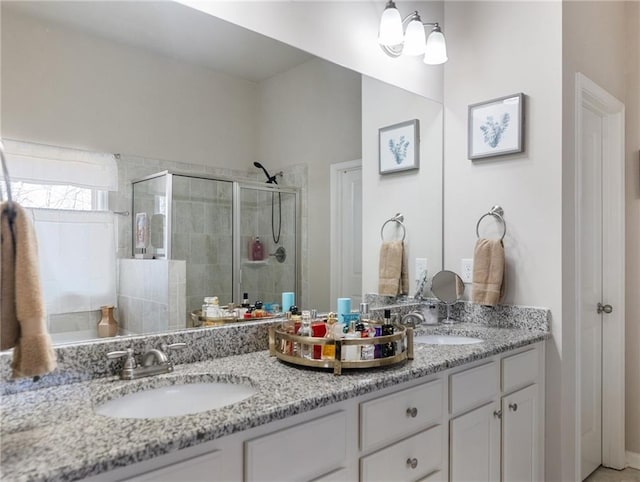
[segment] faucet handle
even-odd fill
[[[167,345],[166,343],[161,344],[161,350],[166,353],[170,351],[172,351],[181,349],[186,348],[186,343],[175,343]]]
[[[125,358],[125,360],[123,368],[127,369],[131,369],[136,368],[137,365],[133,353],[134,353],[132,348],[128,348],[122,351],[107,352],[107,358],[112,359]]]

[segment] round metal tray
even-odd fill
[[[358,368],[376,368],[396,364],[404,361],[413,359],[413,329],[400,325],[394,324],[394,334],[368,338],[341,339],[337,340],[320,337],[305,337],[285,332],[282,327],[272,326],[269,330],[269,345],[270,355],[288,363],[306,367],[327,368],[333,369],[335,375],[341,374],[343,369]],[[393,356],[378,358],[371,360],[342,360],[342,354],[345,346],[381,345],[386,343],[403,341],[403,350]],[[314,346],[335,345],[334,351],[335,355],[333,359],[326,359],[304,358],[298,355],[288,352],[291,344],[297,344],[302,345],[310,345]]]

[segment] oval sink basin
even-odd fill
[[[247,385],[221,382],[212,382],[208,383],[184,383],[139,391],[106,401],[95,408],[95,412],[101,415],[116,418],[126,418],[149,419],[187,415],[219,408],[239,402],[253,395],[257,391],[252,387]]]
[[[418,336],[414,336],[414,344],[419,344],[451,345],[459,345],[474,344],[483,342],[484,340],[478,338],[472,337],[452,335],[422,335]]]

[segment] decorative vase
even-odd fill
[[[118,326],[113,314],[114,308],[113,306],[102,306],[101,309],[102,313],[102,317],[98,325],[98,336],[102,338],[103,337],[112,337],[116,335],[118,330]]]

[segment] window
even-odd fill
[[[107,211],[108,192],[117,190],[117,166],[114,155],[18,141],[5,140],[6,159],[11,182],[12,199],[28,210],[32,219],[38,242],[40,277],[46,310],[49,315],[63,313],[93,311],[107,304],[116,304],[116,232],[113,214]]]
[[[33,208],[66,209],[70,210],[99,211],[108,210],[107,199],[108,201],[107,191],[71,185],[72,184],[52,184],[36,183],[20,181],[12,181],[11,186],[12,196],[14,200],[24,207]]]

